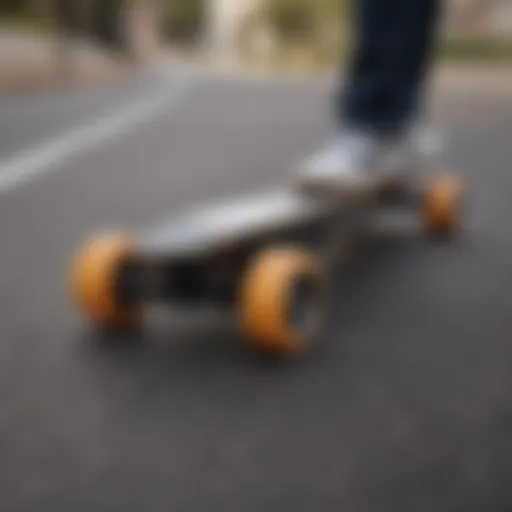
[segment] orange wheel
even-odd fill
[[[293,248],[277,248],[263,251],[249,264],[241,284],[240,313],[242,326],[252,340],[255,347],[274,355],[295,355],[306,349],[317,329],[323,304],[322,297],[323,290],[319,271],[314,257],[308,252]]]
[[[427,230],[432,233],[438,235],[445,235],[453,233],[456,229],[459,223],[462,189],[459,181],[453,177],[449,176],[441,176],[433,179],[429,184],[425,192],[424,199],[424,208],[423,215]]]
[[[132,244],[130,240],[124,237],[115,235],[107,235],[90,240],[83,250],[79,252],[74,261],[71,270],[71,283],[72,293],[79,307],[95,323],[103,327],[118,329],[125,329],[133,326],[137,316],[136,312],[132,309],[124,307],[116,296],[116,282],[121,265],[132,253]]]

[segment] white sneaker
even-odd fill
[[[340,137],[304,161],[299,167],[299,179],[303,184],[322,185],[327,187],[346,186],[362,184],[375,179],[397,176],[407,169],[410,156],[405,144],[397,142],[385,142],[362,133],[350,133]]]
[[[298,179],[303,185],[308,186],[331,188],[339,186],[343,188],[355,185],[364,185],[371,181],[377,182],[381,179],[401,179],[421,162],[439,156],[442,150],[442,141],[434,132],[418,125],[403,138],[394,140],[384,140],[359,132],[352,132],[339,136],[319,151],[308,158],[299,165]]]

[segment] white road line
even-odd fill
[[[124,135],[137,126],[144,123],[178,105],[184,94],[190,90],[190,79],[183,78],[167,89],[163,86],[163,91],[143,98],[127,106],[121,108],[89,124],[74,129],[43,143],[35,148],[23,151],[12,159],[0,163],[0,194],[10,192],[18,188],[31,179],[46,173],[57,170],[59,164],[75,155],[105,144],[107,142]]]

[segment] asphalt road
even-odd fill
[[[264,511],[436,512],[509,511],[512,507],[512,304],[509,287],[512,280],[512,172],[512,102],[508,96],[461,88],[441,90],[436,96],[433,113],[451,134],[450,154],[472,191],[464,236],[455,243],[440,246],[419,239],[385,248],[362,259],[339,279],[336,324],[317,351],[304,359],[286,364],[268,364],[248,354],[230,323],[209,314],[196,318],[179,312],[148,328],[142,343],[112,349],[101,344],[74,311],[67,294],[66,272],[69,260],[86,235],[105,227],[139,228],[194,202],[219,198],[284,181],[292,164],[330,133],[329,86],[317,83],[257,81],[195,77],[177,100],[123,134],[54,161],[44,173],[36,172],[14,189],[0,190],[0,509],[7,511]],[[137,79],[135,83],[0,104],[0,172],[15,169],[21,155],[119,108],[172,87],[179,77],[169,75]]]

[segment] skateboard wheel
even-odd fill
[[[135,310],[122,305],[116,291],[118,277],[122,265],[132,253],[132,244],[130,240],[124,237],[115,235],[107,235],[90,240],[83,249],[77,255],[72,265],[71,272],[71,281],[72,295],[80,308],[93,322],[102,327],[117,329],[129,328],[133,326],[137,316]]]
[[[462,192],[460,182],[455,178],[451,176],[440,176],[433,179],[428,185],[424,195],[424,207],[423,216],[427,231],[435,235],[448,235],[454,232],[458,226],[460,213],[460,207]]]
[[[312,337],[316,333],[320,316],[322,286],[319,271],[314,257],[308,252],[293,248],[277,248],[264,251],[249,264],[241,284],[240,311],[242,325],[256,348],[273,355],[288,356],[299,354],[306,349]]]

